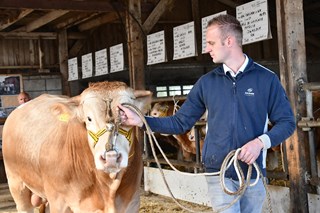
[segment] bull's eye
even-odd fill
[[[89,117],[87,117],[88,121],[91,122],[93,120]]]

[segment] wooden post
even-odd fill
[[[128,7],[128,11],[126,13],[126,24],[128,44],[128,52],[129,68],[130,82],[130,86],[135,89],[145,89],[144,57],[144,53],[143,44],[144,35],[142,31],[141,16],[141,4],[140,0],[127,0]]]
[[[280,78],[290,100],[293,111],[296,116],[296,120],[299,121],[301,117],[306,116],[306,103],[304,91],[302,89],[302,85],[307,81],[306,66],[306,54],[304,30],[303,0],[276,0],[277,20],[279,55]],[[301,128],[297,128],[293,135],[287,140],[285,144],[287,152],[289,178],[290,184],[290,210],[287,212],[297,212],[301,213],[308,212],[308,207],[307,184],[305,181],[305,176],[307,171],[306,164],[307,157],[306,153],[307,135]]]
[[[60,70],[62,77],[62,87],[63,95],[71,96],[70,95],[70,89],[68,81],[68,63],[67,65],[68,59],[68,52],[67,37],[67,33],[65,29],[58,33],[59,49],[58,47],[59,53],[59,62]]]
[[[195,35],[197,43],[199,44],[201,44],[196,46],[197,50],[197,55],[196,59],[197,61],[201,61],[203,59],[202,50],[202,36],[201,31],[199,27],[195,27]],[[201,21],[199,13],[199,0],[191,0],[192,8],[192,13],[195,26],[201,26]]]

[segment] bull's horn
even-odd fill
[[[134,95],[136,98],[141,97],[148,96],[152,95],[152,92],[147,90],[134,90]]]

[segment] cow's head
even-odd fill
[[[90,83],[89,87],[82,92],[80,96],[80,106],[81,104],[80,116],[86,124],[86,128],[88,132],[88,139],[90,147],[93,153],[96,167],[98,170],[102,170],[108,173],[118,173],[122,168],[126,168],[128,164],[131,143],[133,142],[132,129],[121,125],[117,105],[125,103],[129,103],[134,105],[144,113],[146,113],[151,102],[152,93],[149,91],[134,90],[121,82],[100,82],[96,83]]]
[[[152,108],[150,112],[150,115],[154,117],[163,117],[168,116],[169,105],[165,102],[161,102],[159,103],[155,103]]]

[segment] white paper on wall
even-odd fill
[[[101,49],[103,50],[96,51],[95,54],[95,76],[98,76],[108,74],[108,69],[107,54],[107,50],[105,49]]]
[[[241,5],[236,8],[236,17],[240,22],[242,26],[243,30],[243,44],[247,44],[255,42],[272,38],[270,27],[269,17],[268,12],[268,4],[267,0],[257,0]]]
[[[110,48],[110,73],[124,70],[124,60],[123,49],[123,45],[122,43],[111,47]]]
[[[164,31],[162,31],[148,35],[147,36],[147,58],[148,56],[147,65],[148,65],[160,63],[167,61],[166,55],[165,42],[165,38]]]
[[[217,13],[209,16],[203,17],[201,21],[202,29],[202,54],[207,53],[205,52],[206,44],[206,39],[207,25],[209,21],[215,17],[216,17],[223,14],[227,14],[227,11],[224,11]]]
[[[82,77],[83,79],[86,78],[92,77],[93,69],[92,57],[92,53],[88,53],[88,54],[82,56]]]
[[[174,52],[173,59],[174,60],[196,56],[196,48],[195,35],[194,22],[189,22],[189,23],[182,25],[173,28]]]
[[[77,58],[75,57],[76,58],[68,59],[68,81],[78,80],[78,67]]]

